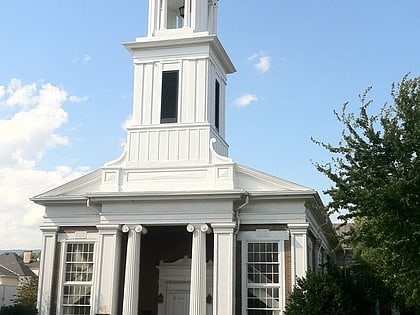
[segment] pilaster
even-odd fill
[[[96,292],[96,301],[95,314],[117,314],[119,285],[120,253],[121,231],[119,225],[101,224],[96,226],[99,233],[97,263],[98,268],[97,273],[97,280],[95,283],[95,287],[94,292]]]
[[[234,268],[235,264],[234,259],[235,249],[234,230],[237,224],[233,223],[228,223],[224,224],[211,224],[214,235],[214,266],[213,275],[214,273],[213,282],[213,315],[230,315],[234,314],[234,285],[235,281],[234,274]]]
[[[308,268],[307,264],[308,260],[307,253],[307,235],[309,224],[307,223],[298,223],[296,224],[288,224],[289,229],[291,237],[291,245],[292,267],[292,288],[295,284],[297,278],[305,277]]]
[[[123,303],[123,315],[129,315],[138,314],[139,281],[140,269],[140,253],[141,235],[147,233],[147,229],[141,225],[123,225],[121,232],[128,233],[127,250],[125,274]]]
[[[52,302],[52,293],[55,259],[56,253],[56,249],[58,226],[41,226],[42,236],[42,245],[40,265],[40,269],[38,289],[37,308],[40,314],[50,314],[51,310]]]
[[[190,300],[189,315],[204,315],[206,312],[206,234],[211,232],[210,227],[206,224],[189,224],[187,227],[187,231],[193,233],[192,242],[192,251],[191,274]]]

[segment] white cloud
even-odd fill
[[[249,106],[252,103],[257,101],[258,99],[255,95],[248,93],[246,93],[234,101],[234,104],[238,107],[242,108],[243,107]]]
[[[87,96],[81,96],[83,97],[75,96],[70,96],[69,99],[70,102],[75,103],[80,103],[85,102],[89,100],[89,97]]]
[[[42,217],[44,213],[44,207],[35,204],[29,200],[29,198],[41,193],[75,178],[85,173],[84,171],[74,170],[67,167],[57,167],[56,169],[49,171],[38,170],[32,167],[8,168],[0,168],[0,190],[2,194],[0,201],[0,248],[5,249],[11,249],[15,248],[26,249],[40,248],[42,239],[39,227],[42,222]]]
[[[70,101],[67,92],[63,89],[48,83],[39,83],[23,84],[20,80],[14,79],[4,88],[0,88],[0,114],[4,111],[9,115],[0,115],[0,173],[0,248],[8,249],[17,248],[39,248],[41,244],[41,236],[39,229],[44,211],[42,207],[31,202],[29,198],[77,177],[87,170],[73,170],[65,165],[49,171],[39,170],[38,163],[49,149],[56,146],[68,144],[68,139],[59,133],[59,128],[67,122],[67,113],[63,107],[64,103]]]
[[[123,130],[125,130],[133,124],[133,116],[131,115],[130,114],[122,124],[121,126]]]
[[[1,100],[5,94],[5,87],[4,86],[0,86],[0,102]]]
[[[93,58],[89,55],[85,54],[83,57],[83,63],[87,63],[93,60]]]
[[[13,80],[6,91],[5,98],[2,103],[7,107],[13,104],[17,109],[11,115],[10,119],[0,119],[0,134],[7,135],[0,137],[0,166],[9,166],[19,164],[32,164],[38,162],[43,156],[46,150],[57,145],[68,144],[67,138],[54,132],[67,121],[67,113],[62,106],[67,99],[67,92],[49,83],[44,84],[39,87],[36,83],[24,85],[18,80]]]
[[[259,60],[254,66],[259,72],[264,73],[268,71],[271,67],[271,57],[269,56],[261,56]]]
[[[22,85],[21,81],[16,79],[12,79],[7,88],[3,93],[3,97],[7,94],[7,100],[2,101],[2,105],[7,107],[20,106],[28,106],[33,104],[36,99],[32,96],[36,89],[36,85],[35,83],[24,85]]]
[[[93,59],[90,55],[86,54],[81,57],[75,57],[72,59],[72,63],[75,64],[86,64],[92,61]]]
[[[254,54],[247,59],[249,60],[253,60],[257,59],[256,63],[254,65],[255,69],[261,73],[264,73],[270,70],[272,58],[265,53],[261,51],[259,52]]]

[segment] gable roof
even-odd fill
[[[266,191],[292,193],[309,193],[311,194],[316,193],[315,190],[309,188],[275,176],[253,169],[249,167],[238,164],[235,164],[235,187],[243,189],[251,192],[256,191],[254,192],[261,191],[259,192]]]
[[[22,259],[16,254],[11,252],[7,252],[9,253],[4,253],[0,255],[0,275],[9,275],[13,274],[19,276],[35,276],[35,274],[29,268],[29,267],[24,264]]]
[[[8,269],[0,265],[0,277],[9,277],[18,278],[19,276],[15,273]]]
[[[45,197],[51,197],[63,195],[70,196],[81,196],[87,193],[98,191],[101,181],[102,171],[103,170],[99,169],[87,174],[86,174],[71,181],[54,188],[48,191],[42,193],[30,199],[34,200]]]
[[[317,203],[322,203],[317,192],[312,189],[272,175],[235,163],[227,163],[233,166],[232,188],[221,190],[216,189],[202,190],[198,187],[197,191],[192,190],[176,191],[188,195],[194,195],[194,193],[229,193],[241,191],[250,193],[256,196],[262,197],[266,196],[296,198],[308,198],[315,199]],[[34,197],[30,200],[46,205],[44,202],[85,202],[92,196],[102,196],[121,195],[126,197],[132,195],[143,194],[141,193],[171,196],[171,191],[164,190],[120,192],[110,191],[102,191],[101,186],[103,169],[99,169]],[[169,184],[164,186],[170,187]]]

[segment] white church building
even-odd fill
[[[332,256],[328,235],[334,233],[331,222],[319,209],[322,203],[316,191],[235,163],[228,155],[228,145],[225,140],[225,102],[227,75],[234,73],[235,68],[217,36],[217,0],[149,0],[147,35],[124,45],[133,58],[134,70],[133,110],[131,123],[127,128],[127,144],[121,156],[89,174],[32,198],[35,203],[46,206],[42,227],[43,242],[39,280],[38,309],[40,314],[184,315],[279,315],[283,313],[287,299],[298,277],[303,277],[308,269],[315,269]]]

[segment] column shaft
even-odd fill
[[[132,227],[124,225],[122,231],[128,233],[127,250],[126,263],[124,287],[123,306],[123,315],[132,315],[138,314],[139,286],[140,264],[140,248],[141,234],[145,234],[146,230],[143,226],[139,225]]]
[[[210,228],[205,224],[196,226],[189,224],[187,228],[188,231],[193,233],[192,244],[191,278],[190,297],[189,315],[205,315],[206,311],[206,233],[210,232]]]

